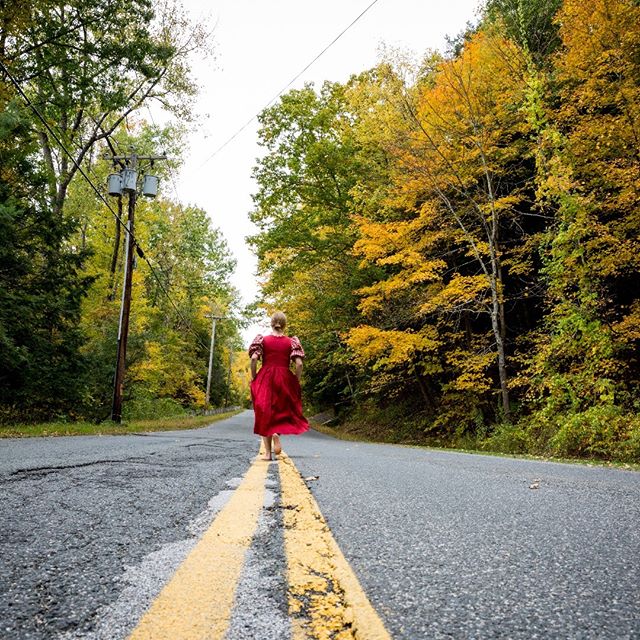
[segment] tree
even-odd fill
[[[362,290],[364,296],[361,308],[370,313],[394,296],[408,297],[414,314],[405,330],[415,334],[441,315],[449,326],[456,315],[467,327],[467,335],[482,330],[477,320],[480,315],[488,315],[493,346],[485,342],[476,358],[469,357],[474,349],[466,348],[467,357],[454,359],[458,363],[467,362],[475,371],[460,370],[459,385],[475,380],[484,390],[478,374],[487,363],[486,348],[495,350],[504,416],[510,415],[507,361],[504,266],[505,257],[515,273],[516,259],[505,250],[507,230],[524,229],[520,219],[527,206],[526,167],[521,160],[528,155],[527,125],[519,110],[523,97],[522,57],[509,42],[481,31],[471,38],[458,57],[439,61],[433,57],[422,78],[409,90],[402,83],[390,81],[387,105],[399,113],[393,125],[394,135],[383,134],[393,162],[394,187],[389,191],[388,204],[406,212],[402,220],[369,221],[365,216],[360,222],[361,239],[354,248],[367,260],[386,268],[386,274],[375,284]]]
[[[68,188],[80,164],[89,157],[97,142],[108,138],[132,113],[151,100],[160,101],[165,108],[184,117],[189,113],[188,101],[195,93],[195,86],[188,76],[187,57],[194,49],[204,49],[206,34],[201,27],[190,25],[173,2],[164,3],[156,14],[149,0],[117,1],[75,0],[71,2],[32,2],[25,20],[3,35],[0,54],[49,126],[71,153],[71,158],[58,146],[48,128],[36,117],[30,114],[39,138],[42,156],[47,171],[49,204],[57,214],[61,214]]]
[[[349,395],[349,366],[340,333],[351,324],[356,313],[354,292],[362,278],[355,266],[357,260],[349,254],[354,238],[351,222],[351,191],[362,168],[350,137],[342,85],[326,83],[317,94],[311,86],[289,92],[281,98],[280,103],[262,113],[260,136],[267,152],[253,171],[259,187],[254,199],[255,208],[250,217],[260,231],[249,240],[257,251],[260,275],[266,280],[263,289],[266,306],[283,308],[290,314],[291,330],[299,334],[307,352],[306,387],[314,390],[314,400],[321,405]]]
[[[189,54],[207,50],[206,34],[200,26],[190,24],[175,2],[168,1],[155,8],[146,0],[108,2],[75,0],[68,2],[3,3],[0,56],[36,108],[37,114],[13,98],[7,77],[2,86],[3,117],[9,134],[17,130],[16,146],[7,138],[4,143],[3,186],[7,195],[3,229],[7,238],[7,306],[2,323],[8,351],[2,374],[12,381],[6,403],[13,399],[20,410],[36,405],[44,416],[60,412],[104,417],[112,375],[123,237],[105,209],[88,184],[78,178],[78,165],[93,175],[99,187],[109,168],[97,156],[104,146],[124,142],[124,125],[135,131],[139,126],[133,114],[153,100],[170,113],[188,121],[195,88],[189,74]],[[203,377],[196,328],[203,295],[233,297],[223,275],[232,267],[221,237],[205,225],[203,212],[186,214],[195,226],[173,227],[172,243],[183,243],[180,259],[191,267],[208,260],[208,265],[191,273],[200,290],[184,295],[188,303],[172,319],[165,351],[155,359],[168,361],[165,393],[185,404],[197,402]],[[139,329],[159,314],[154,297],[150,305],[143,297],[135,313]],[[136,141],[142,148],[162,140],[163,135],[150,136],[145,128]],[[131,354],[144,354],[143,331],[133,334]],[[138,291],[147,283],[140,270],[135,275]],[[87,379],[80,374],[88,362],[93,376]],[[156,340],[164,331],[163,320],[158,320]],[[35,393],[32,386],[37,378],[36,370],[42,381]],[[190,331],[190,339],[179,333],[185,324]],[[17,174],[10,164],[25,168],[24,175]],[[29,311],[30,323],[27,328],[21,315]],[[186,278],[176,288],[181,294],[187,286]],[[137,240],[147,240],[143,224]],[[205,318],[199,330],[207,337]],[[158,390],[148,383],[150,393]]]
[[[76,401],[82,394],[86,370],[85,362],[79,352],[83,337],[79,327],[81,302],[91,278],[81,273],[80,269],[85,253],[72,250],[66,244],[73,232],[72,225],[63,223],[52,211],[43,195],[46,179],[33,164],[32,159],[38,144],[30,126],[17,104],[4,103],[0,112],[0,234],[3,239],[0,251],[0,421],[46,418],[60,414],[73,415],[77,412]]]
[[[485,10],[485,29],[488,25],[497,24],[502,33],[516,43],[521,50],[531,57],[532,62],[539,67],[549,63],[552,55],[560,45],[560,38],[558,34],[558,23],[554,20],[557,12],[562,5],[562,0],[488,0]]]
[[[548,284],[547,315],[530,362],[528,386],[536,410],[531,428],[542,445],[564,454],[610,453],[616,441],[626,440],[633,421],[621,413],[631,410],[638,393],[640,376],[636,359],[640,305],[636,283],[640,274],[638,208],[640,189],[640,170],[637,147],[640,132],[638,47],[640,42],[637,26],[640,15],[638,4],[623,0],[594,2],[588,5],[566,0],[557,18],[562,46],[554,60],[556,81],[544,133],[546,160],[539,167],[540,205],[556,211],[556,223],[546,237],[543,272]]]
[[[163,410],[176,403],[177,408],[203,405],[209,350],[210,322],[206,316],[213,306],[229,310],[225,315],[237,316],[237,295],[229,281],[235,262],[220,231],[214,228],[205,211],[173,202],[162,194],[154,200],[140,199],[137,205],[136,239],[149,261],[139,258],[133,273],[132,310],[130,324],[125,412],[155,412],[154,406],[160,398]],[[110,406],[123,267],[123,251],[114,251],[113,225],[105,216],[104,206],[81,180],[71,184],[66,207],[67,213],[77,217],[86,233],[87,248],[91,253],[84,268],[95,277],[83,307],[82,325],[88,338],[83,348],[94,372],[93,383],[88,393],[97,418],[106,416]],[[181,133],[170,127],[164,131],[141,124],[133,133],[115,135],[113,143],[123,148],[133,146],[144,154],[157,147],[162,140],[167,149],[180,148]],[[238,343],[237,323],[231,321],[219,326],[214,357],[214,405],[225,399],[227,380],[224,347]],[[100,160],[93,170],[104,178],[111,168],[106,160]],[[153,169],[168,182],[170,169],[166,162]]]

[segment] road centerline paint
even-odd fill
[[[259,515],[264,503],[266,478],[268,465],[256,458],[231,498],[141,619],[128,640],[214,640],[223,638],[229,624],[237,584],[243,567],[246,550],[251,543],[256,529]]]
[[[289,609],[294,640],[349,640],[392,640],[390,635],[361,587],[357,578],[338,546],[314,498],[291,459],[283,454],[279,463],[282,497],[285,551],[287,556],[289,589]]]

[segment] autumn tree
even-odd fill
[[[311,86],[284,94],[278,104],[262,113],[260,135],[266,154],[259,161],[254,172],[258,185],[251,217],[259,232],[249,240],[258,254],[260,274],[264,281],[265,304],[282,307],[289,313],[292,331],[299,333],[307,351],[307,387],[314,390],[315,400],[319,403],[350,395],[349,364],[340,333],[352,324],[356,312],[354,291],[361,279],[350,251],[354,238],[351,228],[351,190],[356,183],[357,175],[363,170],[350,137],[342,86],[326,83],[318,94]]]
[[[429,54],[419,65],[395,51],[383,63],[328,92],[293,92],[265,116],[262,134],[267,153],[256,170],[259,185],[254,218],[260,229],[255,238],[267,300],[290,308],[300,319],[300,331],[312,336],[310,365],[324,374],[312,384],[327,392],[315,397],[326,404],[350,393],[354,420],[362,407],[373,407],[373,419],[384,423],[383,432],[419,440],[424,437],[502,450],[637,458],[640,453],[640,423],[637,416],[638,386],[638,235],[638,5],[630,0],[602,0],[587,5],[576,0],[489,0],[482,20],[463,34],[446,54]],[[348,392],[337,384],[324,385],[333,370],[348,374]],[[322,321],[335,318],[336,341]],[[328,197],[339,185],[340,207]],[[334,171],[336,157],[347,172]],[[330,253],[339,246],[340,260]]]
[[[605,453],[630,436],[635,421],[623,412],[631,410],[640,385],[636,358],[640,312],[636,283],[639,276],[637,215],[640,179],[637,146],[640,122],[637,48],[640,36],[637,27],[640,11],[636,3],[623,0],[595,2],[588,5],[566,0],[557,18],[562,45],[554,60],[556,82],[546,130],[546,161],[540,165],[540,204],[556,210],[557,221],[546,238],[544,271],[548,284],[548,313],[531,362],[530,395],[538,409],[531,424],[532,433],[546,448],[566,454]]]
[[[400,82],[387,81],[390,91],[386,100],[389,109],[396,112],[388,126],[393,133],[384,142],[393,159],[394,188],[389,191],[388,205],[404,212],[403,219],[361,220],[361,238],[354,248],[368,260],[387,267],[387,274],[379,282],[363,290],[362,309],[370,313],[395,298],[407,297],[411,302],[404,308],[414,310],[407,329],[414,337],[440,323],[440,341],[457,325],[466,326],[467,347],[444,355],[449,366],[459,370],[457,385],[471,389],[475,383],[481,396],[487,391],[486,371],[493,363],[487,352],[493,351],[505,417],[510,413],[507,355],[508,328],[505,310],[505,265],[510,271],[516,289],[513,293],[514,302],[520,295],[517,271],[524,273],[521,256],[510,250],[511,234],[527,233],[531,194],[527,181],[528,127],[519,109],[523,100],[522,59],[517,50],[504,39],[480,32],[471,39],[458,58],[430,61],[413,86],[406,87]],[[486,316],[490,323],[484,330],[480,317]],[[479,339],[487,328],[492,339]]]
[[[110,168],[99,156],[106,151],[127,153],[132,141],[140,152],[169,151],[175,157],[161,172],[174,167],[181,149],[172,147],[172,138],[161,131],[149,136],[150,127],[140,126],[139,109],[153,102],[170,114],[188,123],[196,88],[190,76],[189,57],[193,52],[206,53],[210,49],[204,28],[187,20],[178,3],[170,1],[154,6],[147,0],[113,3],[78,0],[71,2],[3,3],[0,57],[33,105],[25,106],[6,76],[2,85],[7,131],[19,130],[22,156],[6,144],[5,158],[28,158],[27,172],[21,177],[12,170],[5,173],[7,191],[28,205],[24,214],[4,217],[4,230],[35,266],[10,272],[12,300],[1,329],[14,341],[22,371],[28,373],[27,362],[39,362],[64,389],[56,401],[42,404],[72,416],[83,412],[104,418],[112,372],[124,235],[112,215],[77,171],[82,164],[100,189]],[[138,325],[132,336],[131,353],[148,366],[136,370],[146,393],[154,397],[169,397],[183,405],[196,404],[201,400],[209,334],[202,307],[217,298],[234,305],[236,300],[227,279],[233,264],[223,240],[202,211],[160,201],[156,207],[140,202],[141,216],[150,222],[138,226],[137,243],[164,251],[153,268],[142,259],[135,277],[139,304],[134,315]],[[47,335],[57,359],[39,357],[28,342],[40,334]],[[13,398],[24,405],[17,387],[30,391],[24,377],[3,368],[2,374],[13,379]],[[41,311],[31,313],[30,329],[24,332],[17,309],[35,304],[41,299]],[[18,226],[26,215],[34,220],[27,237]],[[164,371],[164,385],[152,384],[150,371]],[[89,362],[93,376],[85,379],[76,372]],[[37,298],[30,287],[37,280],[39,289]],[[153,244],[159,238],[172,248]],[[41,396],[30,394],[36,405]],[[137,135],[123,134],[125,127]],[[58,342],[67,346],[55,351]],[[155,222],[156,235],[149,232]]]
[[[170,199],[173,168],[170,162],[162,162],[153,169],[161,178],[161,194],[155,199],[139,198],[137,205],[136,240],[145,257],[138,256],[134,267],[124,416],[174,410],[203,405],[206,381],[211,323],[206,316],[214,307],[232,319],[219,324],[214,359],[211,401],[215,405],[222,403],[227,395],[227,351],[240,345],[236,319],[239,315],[237,294],[229,282],[235,264],[225,240],[202,209],[177,203]],[[124,262],[124,233],[118,242],[114,234],[113,217],[84,181],[73,181],[64,210],[79,221],[81,229],[76,236],[77,242],[85,242],[89,254],[83,269],[94,278],[83,306],[81,327],[87,337],[82,349],[91,364],[93,376],[87,391],[87,404],[96,417],[105,417],[109,413]],[[116,148],[126,149],[133,146],[144,155],[159,147],[166,149],[175,162],[184,143],[182,131],[170,125],[163,129],[142,122],[129,132],[120,131],[111,139]],[[112,168],[107,160],[100,158],[93,167],[94,176],[104,181]]]

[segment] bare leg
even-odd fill
[[[280,454],[282,450],[279,435],[275,433],[272,437],[273,451],[275,455],[279,455]]]
[[[262,455],[262,460],[269,461],[271,460],[272,438],[271,436],[269,437],[262,436],[265,452],[263,456]]]

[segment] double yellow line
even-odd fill
[[[256,458],[229,501],[138,623],[128,640],[206,640],[222,639],[228,630],[233,608],[236,589],[243,566],[246,551],[251,544],[264,502],[268,463]],[[335,541],[314,499],[291,460],[283,454],[279,462],[284,526],[284,541],[287,563],[289,609],[293,640],[355,639],[362,640],[389,640],[389,635]]]

